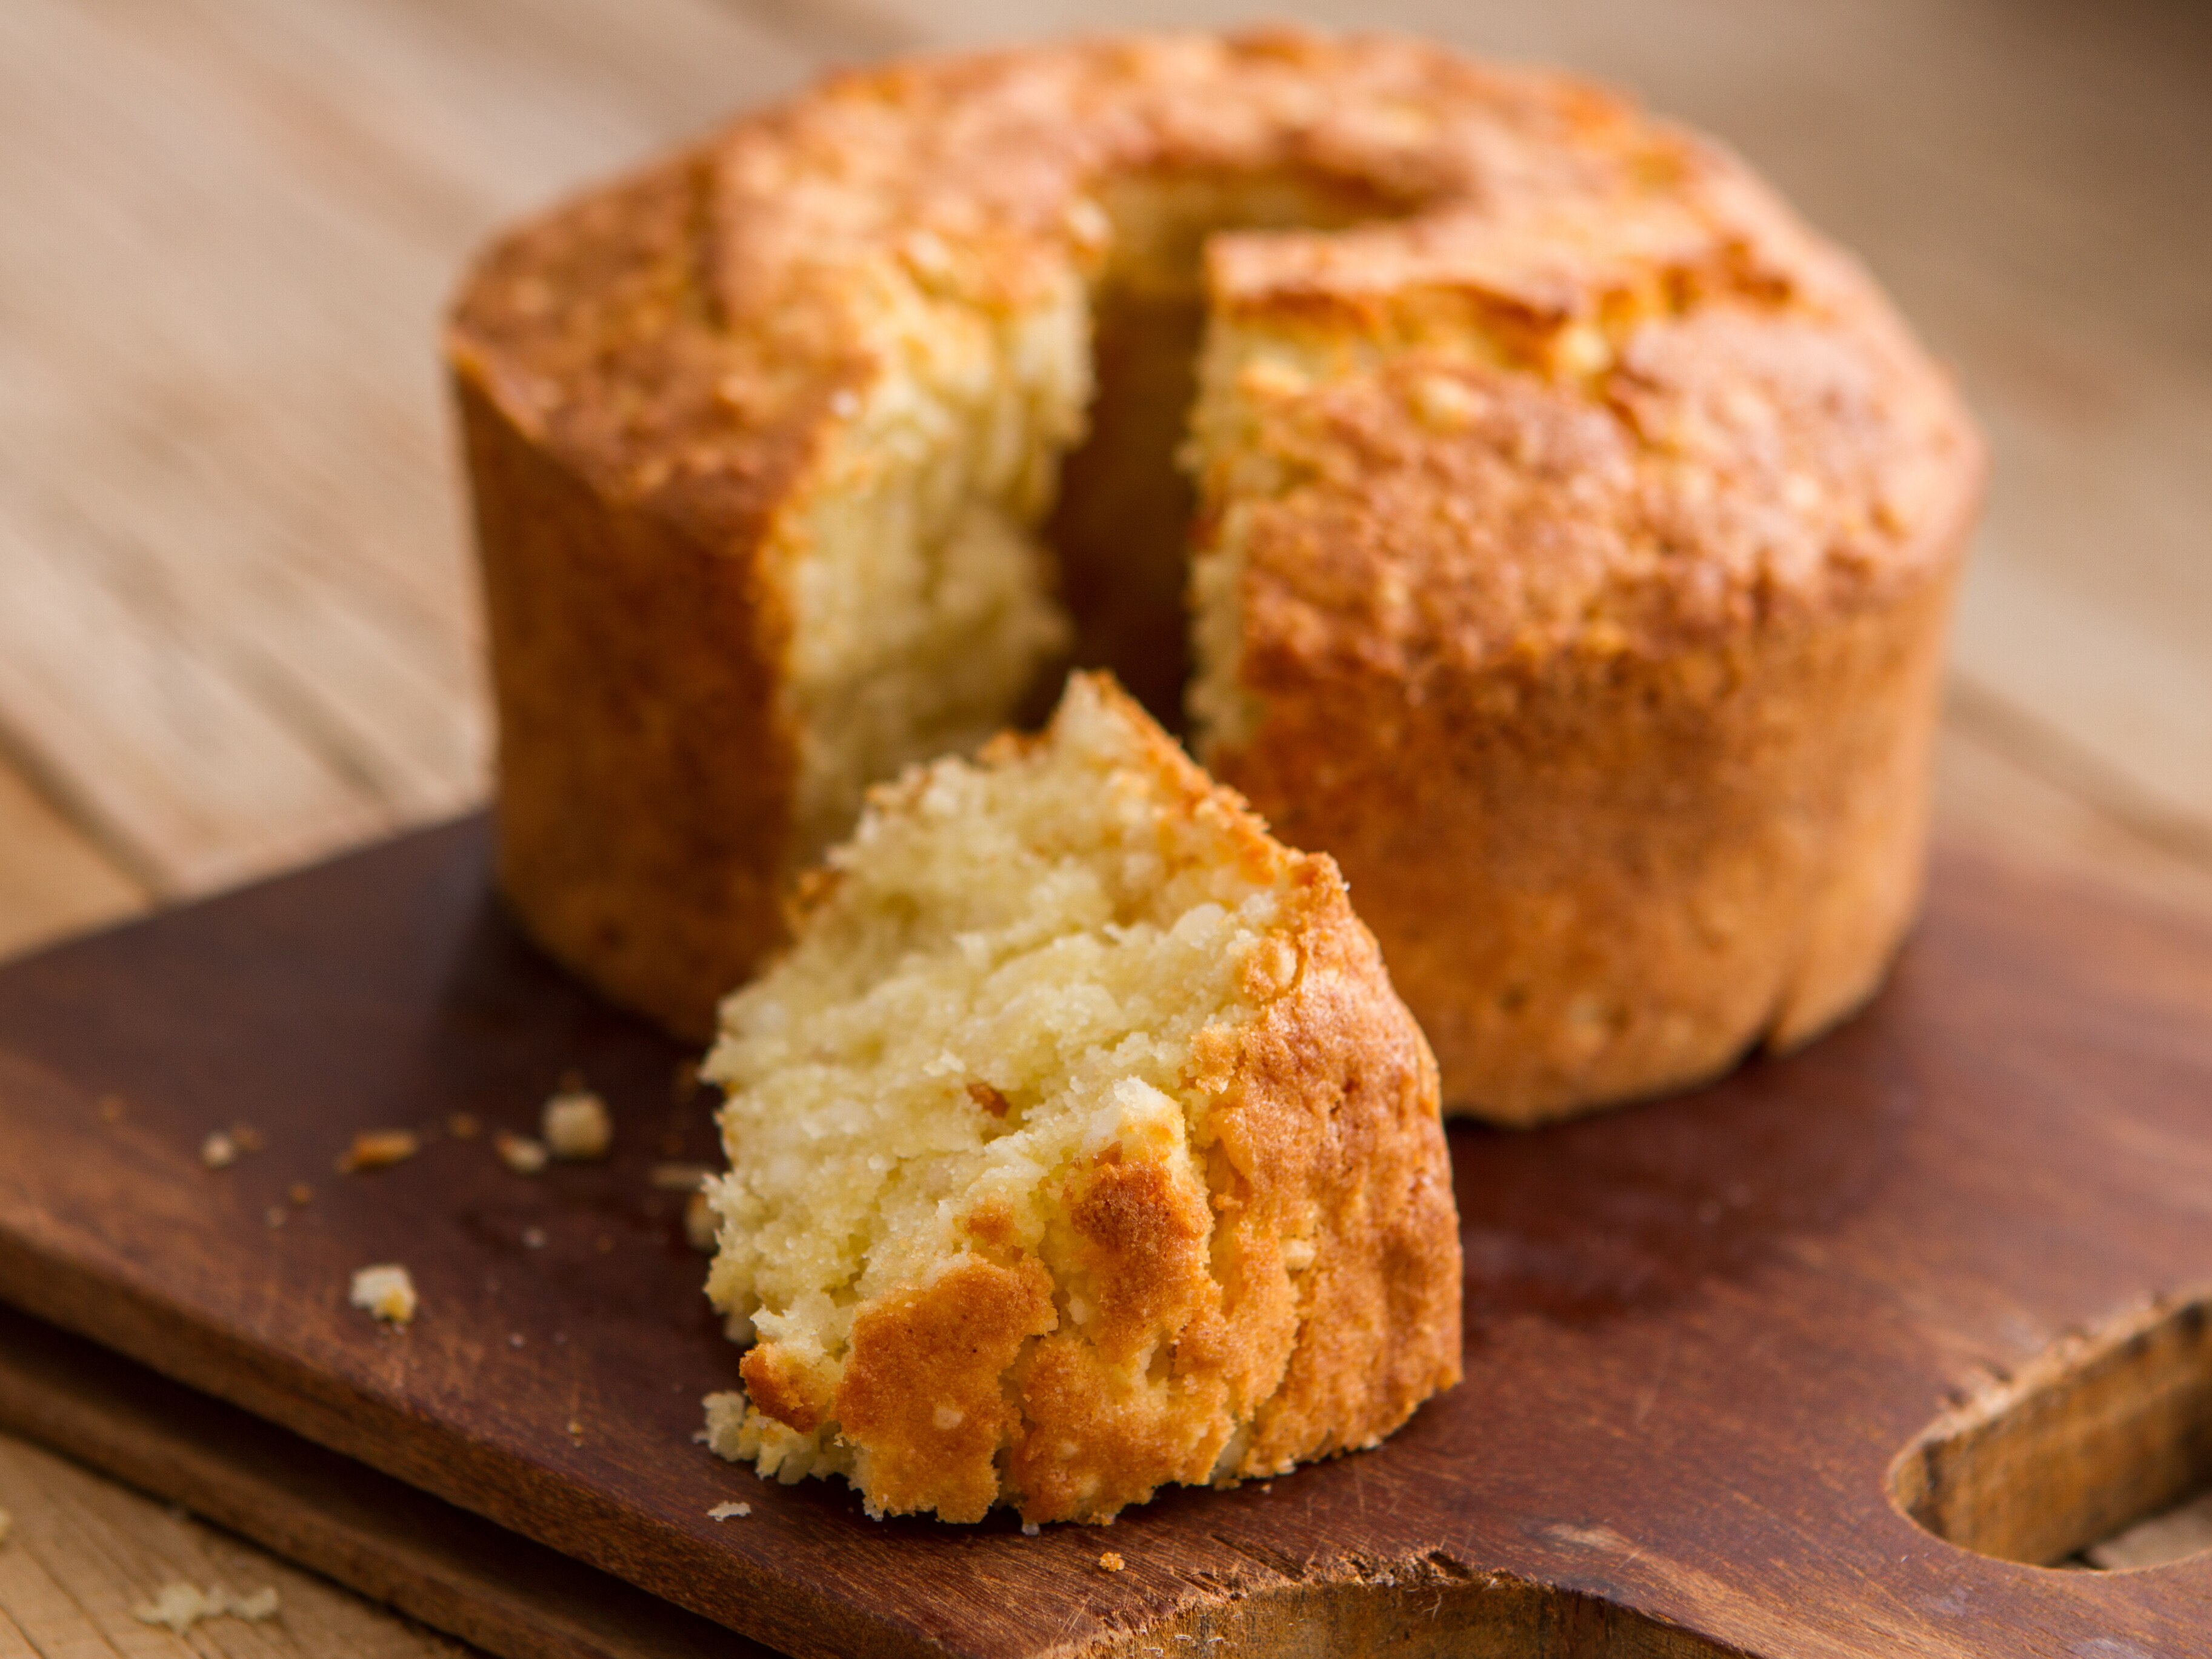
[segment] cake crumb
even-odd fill
[[[548,1243],[548,1235],[542,1227],[533,1225],[524,1228],[520,1235],[520,1242],[526,1249],[543,1249]]]
[[[703,1193],[694,1192],[687,1200],[684,1213],[684,1228],[686,1239],[693,1249],[709,1254],[715,1249],[718,1240],[718,1218],[710,1202]]]
[[[204,1590],[186,1582],[176,1581],[161,1585],[152,1601],[134,1607],[133,1617],[143,1624],[165,1626],[181,1636],[201,1620],[228,1615],[250,1622],[262,1622],[274,1617],[279,1610],[279,1595],[273,1585],[240,1597],[215,1585]]]
[[[482,1127],[481,1121],[475,1115],[465,1111],[451,1114],[447,1121],[447,1132],[453,1139],[464,1141],[473,1140],[480,1134]]]
[[[289,1216],[289,1211],[282,1205],[270,1205],[264,1212],[264,1222],[267,1227],[272,1230],[280,1228],[286,1224]]]
[[[520,1332],[512,1332],[507,1338],[508,1346],[512,1348],[519,1350],[525,1346],[526,1340],[524,1334]]]
[[[565,1085],[545,1103],[542,1115],[541,1134],[552,1156],[563,1161],[594,1161],[606,1157],[611,1144],[614,1126],[602,1097],[580,1085]]]
[[[708,1518],[720,1522],[732,1518],[744,1518],[750,1515],[751,1508],[749,1503],[739,1501],[719,1504],[707,1511]]]
[[[266,1143],[261,1133],[252,1125],[241,1121],[234,1124],[229,1132],[231,1138],[240,1152],[252,1153],[262,1151]]]
[[[1035,1537],[1041,1534],[1041,1527],[1038,1522],[1024,1521],[1021,1526],[1021,1531],[1024,1536]]]
[[[420,1139],[413,1131],[404,1129],[365,1131],[356,1134],[348,1150],[337,1160],[336,1168],[341,1174],[389,1167],[413,1157],[420,1151]]]
[[[221,1170],[234,1164],[239,1155],[239,1148],[234,1138],[226,1131],[218,1130],[208,1133],[200,1146],[200,1161],[210,1170]]]
[[[702,1164],[676,1162],[662,1162],[653,1165],[648,1174],[649,1183],[655,1190],[674,1192],[696,1192],[702,1182],[714,1173],[711,1167]]]
[[[288,1189],[287,1196],[289,1202],[296,1207],[305,1207],[312,1200],[313,1195],[313,1188],[304,1182],[295,1182]]]
[[[1111,1573],[1118,1573],[1125,1570],[1126,1561],[1117,1552],[1105,1551],[1098,1556],[1097,1565],[1102,1571]]]
[[[580,1422],[572,1417],[566,1425],[566,1432],[574,1443],[581,1445],[584,1436],[584,1431]]]
[[[350,1304],[396,1327],[405,1327],[415,1317],[418,1306],[417,1295],[408,1270],[399,1264],[383,1264],[361,1268],[351,1277]]]
[[[525,1176],[538,1174],[546,1167],[550,1156],[548,1147],[540,1140],[502,1131],[495,1139],[495,1149],[501,1162],[513,1172]]]

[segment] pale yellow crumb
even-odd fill
[[[703,1193],[695,1192],[687,1199],[684,1213],[684,1225],[686,1240],[693,1249],[703,1253],[711,1253],[715,1249],[718,1237],[719,1218],[709,1200]]]
[[[274,1617],[280,1609],[280,1598],[276,1587],[270,1585],[232,1601],[229,1610],[234,1616],[249,1622],[262,1622]]]
[[[222,1170],[236,1162],[240,1150],[234,1139],[228,1133],[220,1130],[209,1133],[200,1146],[200,1160],[209,1170]]]
[[[340,1174],[387,1167],[414,1157],[420,1149],[419,1136],[407,1129],[388,1129],[358,1133],[348,1150],[337,1159],[336,1166]]]
[[[349,1298],[351,1304],[369,1313],[375,1318],[401,1328],[410,1323],[417,1313],[418,1297],[408,1270],[399,1264],[381,1264],[359,1269],[352,1277]]]
[[[547,1146],[538,1139],[501,1131],[495,1139],[495,1149],[501,1162],[513,1172],[523,1175],[537,1175],[546,1167],[550,1155]]]
[[[1097,1562],[1099,1568],[1106,1572],[1117,1573],[1122,1571],[1127,1565],[1124,1559],[1117,1552],[1107,1551],[1101,1553]]]
[[[579,1420],[572,1418],[566,1425],[566,1432],[574,1443],[581,1444],[584,1435],[584,1430]]]
[[[467,1112],[456,1112],[449,1116],[447,1121],[447,1131],[453,1139],[465,1141],[474,1139],[481,1132],[481,1121],[476,1115]]]
[[[547,1101],[542,1113],[541,1134],[552,1156],[564,1161],[592,1161],[605,1158],[610,1150],[613,1132],[611,1119],[604,1101],[595,1093],[578,1088],[562,1090]]]
[[[273,1585],[240,1597],[217,1585],[203,1589],[186,1582],[176,1581],[161,1585],[152,1601],[133,1608],[133,1617],[143,1624],[166,1626],[181,1636],[201,1620],[228,1615],[250,1622],[261,1622],[274,1617],[279,1610],[279,1594]]]
[[[719,1504],[707,1511],[708,1518],[720,1521],[733,1518],[742,1518],[749,1516],[752,1510],[749,1503],[739,1501]]]

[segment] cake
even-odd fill
[[[515,911],[547,950],[611,995],[689,1036],[786,938],[781,895],[854,822],[868,785],[1042,710],[1069,663],[1109,666],[1291,842],[1334,855],[1438,1054],[1449,1105],[1516,1124],[1680,1085],[1819,1032],[1870,995],[1917,908],[1930,745],[1948,613],[1981,491],[1983,450],[1960,402],[1867,276],[1718,147],[1572,79],[1490,67],[1419,41],[1279,31],[1109,40],[902,63],[841,76],[520,228],[486,252],[459,295],[449,333],[483,560],[500,736],[499,871]]]
[[[788,953],[726,1004],[703,1075],[727,1092],[719,1121],[731,1168],[708,1188],[720,1224],[708,1291],[744,1341],[743,1389],[709,1397],[709,1444],[780,1480],[842,1474],[874,1514],[923,1512],[969,1522],[1004,1504],[1030,1522],[1104,1521],[1166,1484],[1230,1483],[1377,1442],[1461,1372],[1461,1279],[1456,1223],[1433,1060],[1328,857],[1290,851],[1103,677],[1075,675],[1048,730],[914,769],[874,793],[854,834],[806,884]]]

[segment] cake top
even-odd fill
[[[1556,75],[1503,70],[1409,39],[1271,32],[1108,40],[906,62],[847,75],[737,125],[672,162],[527,227],[489,253],[459,302],[455,356],[520,423],[607,491],[652,501],[719,541],[759,536],[896,354],[884,339],[933,307],[1001,317],[1045,306],[1109,267],[1117,180],[1281,178],[1332,202],[1333,228],[1218,230],[1205,244],[1205,283],[1216,335],[1238,335],[1239,456],[1205,455],[1208,504],[1259,485],[1279,509],[1254,527],[1251,626],[1288,650],[1316,617],[1360,617],[1359,651],[1393,667],[1573,644],[1615,650],[1797,604],[1821,605],[1951,556],[1980,485],[1980,447],[1954,395],[1855,264],[1810,233],[1731,155],[1598,89]]]

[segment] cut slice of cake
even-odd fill
[[[1167,1483],[1229,1482],[1379,1441],[1461,1373],[1461,1257],[1434,1061],[1330,860],[1282,847],[1235,794],[1212,783],[1109,678],[1077,675],[1042,737],[996,738],[975,763],[944,759],[876,791],[856,832],[806,888],[788,954],[726,1003],[704,1074],[728,1092],[720,1121],[732,1168],[710,1187],[720,1231],[708,1291],[744,1341],[743,1389],[708,1399],[709,1443],[780,1480],[843,1474],[874,1514],[927,1511],[965,1522],[1006,1504],[1029,1521],[1103,1521]]]

